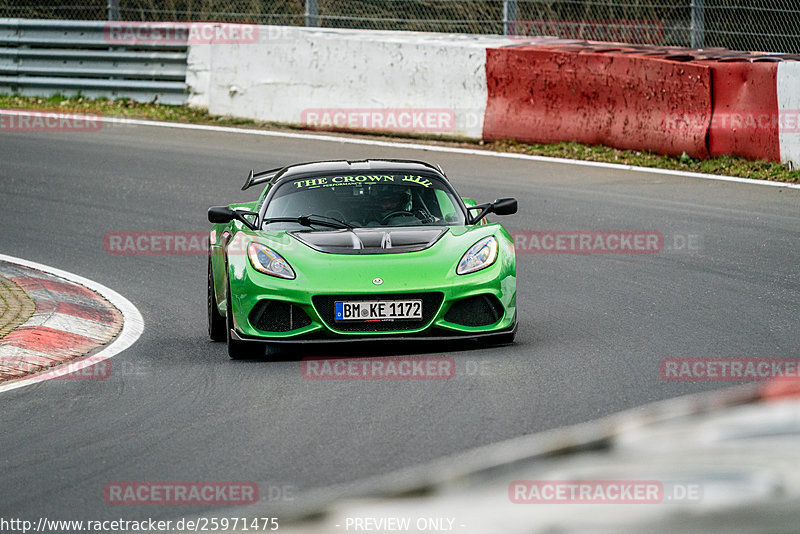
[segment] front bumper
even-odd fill
[[[470,338],[507,334],[516,330],[516,278],[513,271],[499,262],[482,271],[461,276],[453,274],[439,284],[425,284],[424,276],[412,277],[392,282],[388,280],[377,289],[369,275],[364,277],[369,283],[354,288],[332,274],[326,283],[315,284],[303,279],[288,281],[262,274],[247,266],[239,276],[231,279],[231,291],[233,322],[232,338],[245,341],[292,342],[403,340]],[[363,330],[351,323],[336,323],[327,309],[333,299],[369,300],[377,297],[403,299],[410,295],[424,295],[441,295],[435,299],[428,299],[428,309],[423,311],[424,320],[406,323],[365,323]],[[289,305],[303,311],[308,320],[300,322],[301,326],[283,331],[269,331],[257,328],[252,313],[260,303],[267,300]],[[453,322],[454,314],[447,315],[453,305],[475,296],[496,303],[496,320],[475,326]],[[329,290],[332,285],[336,285],[336,291]]]
[[[492,338],[500,338],[509,334],[516,333],[519,324],[514,320],[512,328],[502,331],[492,331],[476,333],[445,331],[440,332],[435,328],[423,335],[411,335],[397,334],[385,335],[369,334],[361,336],[356,335],[340,336],[329,336],[321,335],[317,332],[281,338],[269,337],[249,337],[240,335],[234,328],[230,332],[232,339],[239,341],[286,344],[343,343],[360,343],[378,342],[384,340],[389,340],[399,342],[436,342],[479,339],[491,342]]]

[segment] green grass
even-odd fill
[[[691,158],[685,155],[680,157],[663,155],[643,151],[629,150],[622,150],[601,146],[593,146],[572,142],[564,142],[552,144],[525,144],[509,141],[495,142],[493,149],[500,151],[521,153],[561,158],[603,162],[683,171],[794,183],[800,183],[800,170],[790,170],[787,165],[777,162],[762,160],[751,160],[736,156],[720,156],[704,160]]]
[[[800,170],[790,170],[785,164],[762,160],[755,161],[735,156],[724,156],[701,160],[686,157],[667,156],[642,151],[626,150],[568,142],[549,144],[526,144],[513,141],[501,141],[489,142],[466,140],[462,138],[410,134],[405,135],[391,134],[393,138],[422,140],[439,145],[462,146],[502,152],[510,152],[561,158],[602,162],[730,176],[794,183],[800,183]],[[171,106],[148,103],[140,103],[125,99],[114,100],[56,96],[47,98],[41,97],[24,97],[16,95],[0,95],[0,108],[32,109],[93,114],[107,116],[239,127],[287,130],[303,130],[300,126],[210,115],[207,111],[186,106]]]

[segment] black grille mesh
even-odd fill
[[[261,300],[254,307],[249,316],[250,322],[256,329],[269,332],[285,332],[301,328],[311,324],[311,320],[302,308],[287,302],[272,300]]]
[[[503,309],[501,304],[495,296],[485,294],[466,298],[458,301],[453,304],[445,315],[445,320],[452,323],[471,327],[486,326],[495,323],[501,319],[503,315]]]
[[[444,295],[438,291],[428,293],[377,294],[367,295],[318,295],[311,298],[317,312],[327,325],[337,331],[360,332],[391,331],[410,330],[422,328],[432,321],[442,302]],[[355,321],[336,321],[334,307],[336,301],[404,300],[413,300],[422,299],[422,319],[418,320],[374,321],[367,322]]]

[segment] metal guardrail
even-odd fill
[[[156,101],[165,104],[183,104],[186,100],[187,42],[172,42],[149,43],[145,42],[119,43],[108,38],[108,22],[0,18],[0,93],[21,94],[26,96],[81,95],[92,98],[128,98],[144,102]]]

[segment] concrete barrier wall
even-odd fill
[[[622,51],[601,51],[585,45],[572,46],[529,46],[488,50],[487,73],[489,96],[483,134],[486,139],[514,139],[539,143],[570,141],[679,155],[685,152],[694,157],[709,157],[705,138],[712,110],[711,73],[707,66],[686,64]],[[684,114],[695,118],[691,127],[681,127]]]
[[[712,156],[725,155],[738,155],[754,159],[780,160],[777,90],[776,82],[778,63],[768,62],[717,62],[711,62],[713,86],[714,108],[708,139],[709,152]]]
[[[419,33],[297,28],[260,26],[260,37],[257,43],[194,45],[189,50],[187,83],[191,88],[190,104],[209,108],[210,113],[297,124],[319,125],[327,129],[379,130],[445,134],[481,138],[487,94],[485,70],[486,47],[507,45],[513,41],[496,37]]]
[[[723,154],[800,163],[800,56],[755,54],[717,49],[694,50],[540,38],[524,41],[488,36],[260,26],[256,42],[190,44],[186,80],[192,105],[208,108],[211,113],[293,124],[324,129],[427,133],[483,139],[513,139],[530,142],[573,141],[703,158]]]
[[[800,168],[800,62],[794,62],[782,62],[778,64],[776,80],[778,112],[780,117],[779,140],[781,161],[791,162],[795,168]]]

